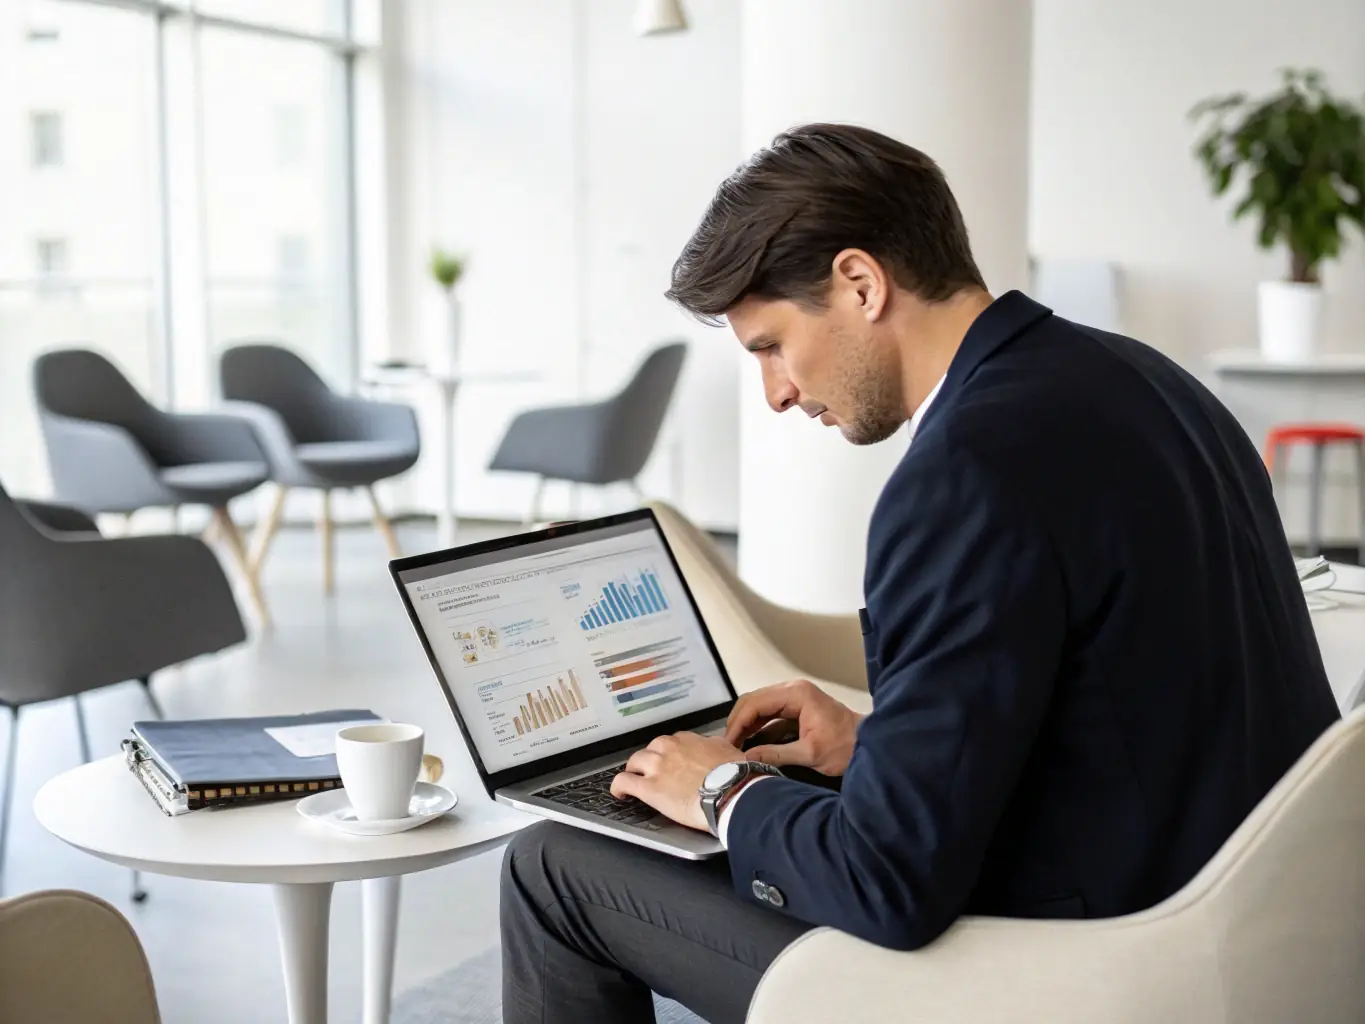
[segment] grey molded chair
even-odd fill
[[[0,1020],[13,1024],[159,1024],[160,1018],[151,972],[142,945],[126,918],[110,904],[87,893],[70,890],[43,890],[0,901]]]
[[[90,761],[90,746],[79,695],[89,691],[131,680],[139,680],[158,718],[161,710],[149,686],[153,672],[241,642],[246,634],[231,588],[216,557],[200,539],[179,535],[103,538],[90,518],[75,509],[37,502],[15,502],[0,488],[0,691],[0,706],[10,710],[3,802],[0,812],[0,866],[3,870],[5,841],[13,790],[17,729],[23,707],[71,696],[75,709],[83,760]]]
[[[336,488],[361,487],[369,493],[375,524],[395,559],[401,552],[395,534],[375,495],[374,484],[408,471],[420,456],[420,438],[415,412],[406,405],[374,401],[338,394],[294,351],[274,344],[239,344],[225,350],[220,359],[220,387],[228,409],[251,419],[270,465],[270,478],[278,487],[273,506],[253,543],[252,564],[259,570],[278,525],[289,488],[319,489],[323,497],[320,525],[324,548],[324,586],[332,590],[333,560],[330,492]]]
[[[34,362],[35,394],[57,499],[92,513],[131,513],[143,508],[206,505],[212,510],[211,530],[220,535],[243,577],[263,625],[270,617],[240,532],[227,510],[229,500],[259,487],[269,476],[265,458],[249,425],[239,418],[215,414],[182,414],[163,411],[150,404],[112,362],[96,352],[80,349],[47,351]]]
[[[614,396],[595,403],[535,409],[521,413],[512,421],[489,467],[493,470],[533,473],[540,477],[526,523],[536,522],[546,479],[602,486],[622,482],[629,483],[643,501],[636,479],[651,454],[681,374],[687,347],[685,342],[674,342],[654,349],[639,366],[631,380]]]

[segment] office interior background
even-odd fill
[[[217,406],[220,353],[249,339],[297,351],[337,390],[411,404],[422,432],[422,454],[412,471],[377,486],[406,551],[433,547],[449,469],[462,539],[519,529],[538,485],[533,476],[489,469],[511,422],[524,409],[597,401],[619,391],[652,349],[685,340],[687,361],[638,487],[734,548],[740,573],[760,594],[815,612],[846,612],[859,606],[863,531],[875,494],[905,439],[857,452],[813,423],[768,416],[754,367],[727,330],[703,327],[664,300],[671,265],[720,180],[782,127],[803,120],[853,120],[879,127],[939,158],[960,197],[992,291],[1041,288],[1061,269],[1058,310],[1142,339],[1216,386],[1214,354],[1257,349],[1257,283],[1284,275],[1285,253],[1258,249],[1253,224],[1233,221],[1193,158],[1192,105],[1211,94],[1272,91],[1282,67],[1319,68],[1338,95],[1365,95],[1365,7],[1354,0],[1159,0],[1104,4],[1083,0],[686,0],[686,31],[641,36],[630,0],[0,0],[0,484],[14,498],[54,496],[33,393],[32,362],[45,350],[79,345],[107,354],[154,405],[188,412]],[[318,492],[290,492],[278,551],[261,580],[277,621],[238,652],[187,670],[161,693],[168,713],[201,716],[360,706],[423,719],[454,759],[459,741],[384,574],[384,553],[363,494],[337,492],[337,585],[330,595],[316,585]],[[89,888],[128,910],[147,946],[166,1021],[283,1020],[268,900],[244,887],[153,879],[148,903],[131,909],[118,870],[65,849],[34,822],[28,805],[41,782],[76,762],[65,709],[37,709],[23,731],[5,893],[47,887]],[[438,870],[406,891],[396,990],[415,987],[496,943],[496,852]],[[1324,266],[1324,354],[1365,355],[1365,243],[1351,234],[1342,257]],[[387,362],[451,368],[451,303],[428,269],[435,246],[464,255],[453,446],[443,444],[448,394]],[[339,892],[333,927],[333,1020],[357,1020],[355,901]],[[635,506],[636,490],[549,482],[537,518],[578,518]],[[1334,544],[1358,543],[1354,465],[1330,463],[1324,534]],[[101,754],[110,754],[136,711],[137,694],[88,700]],[[200,510],[99,519],[112,533],[202,529]],[[1305,464],[1292,463],[1283,511],[1293,541],[1306,532]],[[248,528],[269,512],[264,489],[235,499],[232,514]],[[1245,409],[1253,441],[1279,409]]]

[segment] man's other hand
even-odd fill
[[[808,680],[800,679],[763,688],[740,696],[728,718],[725,740],[736,746],[757,733],[762,740],[772,729],[774,720],[795,720],[798,736],[789,743],[762,744],[749,748],[744,755],[747,759],[778,766],[804,766],[829,776],[841,776],[846,770],[854,749],[857,726],[863,717],[822,691]]]
[[[724,763],[746,760],[744,753],[724,739],[705,737],[688,731],[657,737],[644,749],[635,753],[612,782],[611,791],[616,798],[635,797],[678,823],[702,831],[708,830],[697,792],[711,770]]]

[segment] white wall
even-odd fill
[[[756,149],[793,124],[823,121],[851,122],[885,132],[923,149],[939,162],[963,209],[977,261],[989,286],[999,292],[1026,285],[1028,258],[1026,232],[1029,56],[1029,0],[917,0],[745,0],[743,28],[743,140],[746,149]],[[756,359],[742,374],[739,570],[749,585],[773,600],[808,611],[842,613],[862,605],[867,527],[877,500],[905,450],[907,431],[872,447],[851,446],[839,433],[791,412],[778,417],[766,404]]]
[[[1035,0],[1030,235],[1035,255],[1104,258],[1119,262],[1123,279],[1123,328],[1202,373],[1203,356],[1218,348],[1256,348],[1255,295],[1257,281],[1286,273],[1286,257],[1255,248],[1252,222],[1230,223],[1230,203],[1213,201],[1191,151],[1198,129],[1186,116],[1198,99],[1240,89],[1257,96],[1278,85],[1278,68],[1291,65],[1320,67],[1335,91],[1359,98],[1365,91],[1365,4],[1357,0],[1151,0],[1115,3],[1090,0]],[[1365,349],[1365,246],[1356,235],[1344,260],[1326,269],[1328,349]]]
[[[476,385],[463,396],[459,422],[458,505],[465,515],[519,515],[530,498],[530,480],[485,474],[484,467],[513,412],[532,404],[597,396],[617,387],[646,347],[680,334],[693,342],[684,385],[644,483],[710,526],[734,526],[737,501],[737,351],[728,333],[701,329],[662,300],[671,263],[717,183],[740,157],[740,5],[732,0],[688,0],[693,29],[679,36],[639,40],[628,31],[633,0],[415,0],[404,4],[399,186],[405,213],[397,233],[393,351],[421,356],[443,331],[438,293],[425,276],[426,249],[434,239],[473,253],[465,289],[467,357],[474,368],[531,369],[544,375],[539,385]],[[1197,132],[1186,111],[1204,96],[1241,88],[1256,93],[1274,87],[1277,67],[1315,65],[1346,95],[1365,93],[1365,5],[1356,0],[1151,0],[1144,3],[1034,0],[1029,230],[1031,251],[1041,256],[1107,258],[1121,265],[1123,328],[1203,373],[1203,356],[1218,348],[1255,346],[1255,283],[1281,272],[1284,258],[1255,248],[1251,223],[1231,224],[1226,203],[1213,202],[1190,151]],[[1327,268],[1329,349],[1365,348],[1365,244],[1354,238],[1345,259]],[[407,505],[435,506],[435,458],[425,460]],[[553,493],[550,514],[570,513],[567,490]],[[423,407],[429,443],[436,444],[435,408]],[[581,512],[603,507],[587,494]]]
[[[641,480],[647,492],[673,500],[704,525],[734,526],[736,512],[737,346],[728,334],[701,328],[662,299],[671,265],[719,180],[739,162],[738,8],[725,0],[691,0],[692,32],[643,40],[630,34],[632,0],[508,0],[499,3],[420,0],[403,6],[403,106],[394,136],[407,158],[399,172],[404,214],[393,239],[402,277],[393,318],[408,336],[392,338],[393,352],[420,357],[441,341],[444,325],[439,293],[424,273],[432,241],[471,253],[470,269],[463,285],[465,363],[470,370],[528,370],[542,375],[538,384],[472,384],[461,398],[458,422],[457,505],[463,515],[520,516],[530,502],[531,480],[483,471],[514,412],[531,405],[600,397],[618,388],[650,347],[679,335],[692,343],[683,383],[656,453]],[[430,457],[415,481],[414,506],[436,505],[437,463]],[[583,513],[631,501],[627,495],[584,492]],[[547,494],[551,516],[571,512],[567,487]],[[423,405],[425,436],[435,456],[437,420],[430,400]]]

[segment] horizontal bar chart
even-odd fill
[[[686,643],[683,637],[677,636],[636,647],[596,659],[594,665],[619,714],[623,716],[640,713],[688,696],[695,685],[694,669],[686,655]]]
[[[664,704],[683,699],[687,696],[686,692],[667,695],[651,700],[619,708],[618,711],[624,716],[635,714],[647,711]]]

